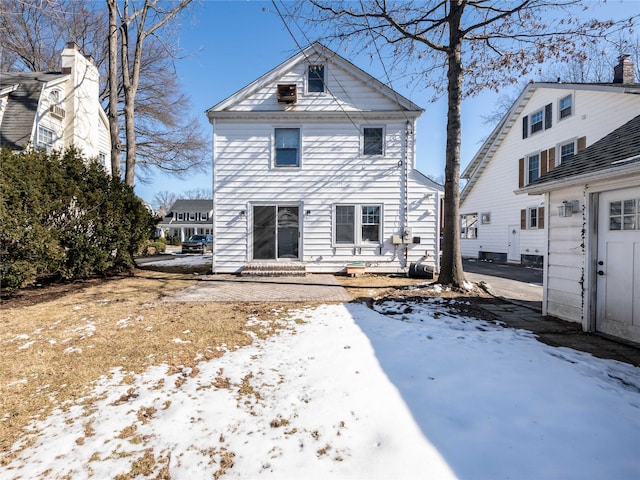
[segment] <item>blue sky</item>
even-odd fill
[[[187,56],[177,62],[177,70],[185,91],[191,97],[193,113],[200,119],[210,140],[212,131],[204,112],[211,107],[261,76],[297,52],[296,40],[302,47],[317,39],[310,34],[304,35],[297,25],[290,25],[295,41],[291,36],[276,13],[271,1],[224,1],[202,0],[195,3],[183,21],[179,47]],[[443,176],[446,133],[446,98],[431,104],[432,91],[417,89],[408,90],[402,82],[396,82],[390,86],[426,110],[417,123],[417,166],[420,171],[434,178]],[[483,122],[482,116],[493,112],[500,94],[515,98],[520,91],[520,85],[497,93],[486,90],[477,97],[466,99],[463,104],[462,167],[466,166],[493,127]],[[179,195],[187,190],[200,189],[211,189],[211,174],[196,173],[184,181],[158,173],[146,183],[137,182],[135,189],[137,194],[150,203],[159,191],[169,191]],[[339,52],[358,67],[381,79],[385,78],[382,68],[368,59]],[[614,1],[608,8],[628,14],[640,4],[639,0],[627,0],[621,5]]]

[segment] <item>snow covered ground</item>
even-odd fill
[[[172,479],[226,478],[305,479],[636,479],[640,478],[640,368],[538,343],[530,333],[448,313],[438,299],[421,304],[398,300],[379,303],[374,311],[361,304],[324,305],[281,316],[288,330],[245,348],[230,347],[221,358],[198,364],[198,370],[169,374],[163,365],[122,382],[128,372],[116,371],[95,385],[94,401],[59,410],[42,422],[32,426],[38,438],[0,472],[0,479],[71,478],[114,478],[120,474],[157,476],[164,467]]]

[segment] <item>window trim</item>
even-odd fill
[[[479,216],[477,212],[473,213],[461,214],[459,219],[460,235],[460,239],[468,239],[472,240],[478,238],[478,224]],[[475,220],[469,221],[467,217],[475,217]],[[469,236],[469,231],[474,231],[474,236]]]
[[[572,117],[574,114],[574,97],[573,92],[569,94],[564,96],[558,99],[558,122],[568,118]],[[563,115],[562,101],[568,98],[570,99],[570,107],[569,105],[570,110],[567,115]]]
[[[306,86],[306,93],[310,95],[322,95],[327,93],[327,63],[308,63],[307,66],[305,88]],[[322,90],[320,91],[312,90],[310,89],[311,79],[311,71],[312,67],[323,67]]]
[[[539,220],[538,216],[539,212],[539,208],[537,207],[527,207],[527,230],[538,230],[539,228]],[[533,225],[533,219],[534,215],[531,214],[535,211],[535,225]]]
[[[334,248],[347,247],[379,247],[384,243],[383,232],[384,232],[383,225],[384,220],[383,209],[383,204],[371,203],[336,203],[332,205],[332,245]],[[354,239],[354,243],[339,243],[336,238],[337,234],[337,207],[353,207],[354,217],[354,223],[353,227]],[[365,224],[363,221],[363,208],[370,207],[378,208],[378,241],[367,241],[363,240],[363,227]]]
[[[573,139],[557,144],[556,148],[557,156],[556,161],[556,165],[562,164],[563,160],[562,148],[571,144],[573,145],[573,155],[570,157],[564,160],[565,162],[569,160],[578,153],[577,150],[577,138],[573,138]]]
[[[360,145],[360,153],[361,157],[384,157],[386,154],[386,130],[385,126],[373,125],[361,126]],[[372,154],[365,153],[365,129],[374,130],[381,130],[381,135],[380,144],[381,153],[370,153]]]
[[[55,146],[56,140],[55,135],[55,131],[43,125],[38,125],[37,136],[37,147],[49,151]],[[50,143],[45,143],[42,138],[45,131],[50,137]]]
[[[283,170],[300,169],[302,166],[302,128],[299,126],[274,126],[272,130],[272,155],[271,168],[274,169]],[[278,149],[276,141],[276,130],[298,130],[297,161],[296,165],[277,165],[277,153]]]
[[[532,153],[525,156],[524,172],[525,180],[525,185],[529,185],[533,181],[537,180],[541,175],[541,153],[539,150],[538,152]],[[530,162],[533,157],[537,157],[538,164],[537,169],[538,175],[535,179],[531,180],[530,175],[531,168],[530,167]]]

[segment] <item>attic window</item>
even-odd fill
[[[323,93],[325,90],[325,69],[324,65],[309,65],[308,70],[308,77],[307,92],[316,92]]]
[[[279,84],[277,87],[277,99],[279,103],[283,103],[290,104],[297,102],[297,93],[295,84]]]

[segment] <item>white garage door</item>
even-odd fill
[[[600,193],[598,223],[598,239],[596,313],[596,329],[601,332],[638,342],[640,342],[640,187]]]

